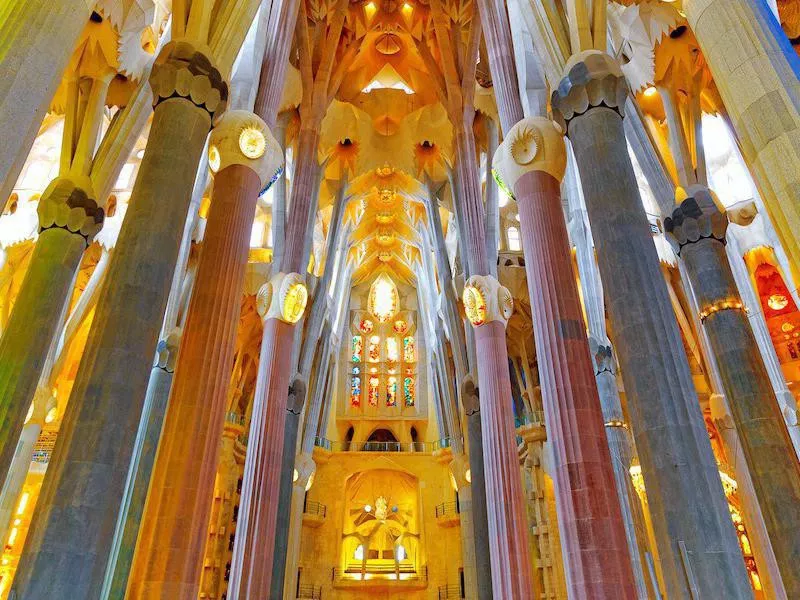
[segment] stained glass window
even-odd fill
[[[380,378],[376,375],[370,375],[368,382],[368,401],[371,406],[378,406],[379,389]]]
[[[359,328],[362,333],[368,334],[372,332],[374,328],[374,325],[372,321],[368,319],[362,319],[359,324]]]
[[[403,387],[404,401],[406,406],[409,407],[414,406],[415,400],[415,392],[414,379],[410,376],[405,376],[403,382]]]
[[[392,362],[397,362],[399,359],[399,352],[397,339],[393,337],[389,337],[386,339],[387,361]]]
[[[396,406],[397,400],[397,378],[393,376],[390,376],[387,381],[387,393],[386,404],[388,407],[392,407]]]
[[[407,331],[408,327],[408,323],[403,319],[399,319],[394,322],[393,328],[395,332],[401,335]]]
[[[379,362],[380,358],[380,336],[373,336],[369,338],[368,353],[368,362]]]
[[[385,275],[381,275],[374,282],[370,290],[368,302],[368,307],[370,311],[380,322],[384,323],[392,319],[397,312],[399,300],[398,293],[395,285],[391,279]]]
[[[415,340],[413,336],[408,336],[403,339],[403,360],[408,363],[416,361]]]
[[[352,362],[356,363],[361,362],[361,359],[363,347],[363,339],[361,336],[355,335],[352,338]]]
[[[355,365],[352,369],[350,399],[350,403],[352,407],[359,407],[361,403],[361,385],[360,368]]]

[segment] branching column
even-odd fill
[[[800,145],[800,59],[765,2],[761,0],[686,0],[683,5],[689,23],[696,36],[737,135],[743,154],[751,168],[769,213],[792,264],[795,277],[800,275]]]
[[[571,598],[636,598],[637,594],[604,426],[571,260],[567,232],[561,204],[560,183],[566,164],[566,152],[561,131],[547,118],[522,119],[509,130],[496,156],[495,165],[503,180],[513,191],[518,203],[537,354],[540,366],[540,380],[548,434],[554,453],[554,476],[560,531],[566,565],[568,587]]]
[[[58,177],[46,189],[38,205],[40,232],[30,264],[0,344],[0,396],[4,400],[0,405],[0,478],[5,476],[9,468],[24,421],[41,375],[50,345],[60,325],[65,303],[70,293],[83,252],[102,225],[105,211],[97,204],[90,179],[86,176],[76,177]]]
[[[50,598],[96,598],[100,596],[137,427],[170,286],[199,159],[215,112],[224,108],[228,88],[208,58],[187,41],[175,41],[164,47],[151,76],[155,107],[148,143],[118,242],[95,313],[94,320],[29,533],[11,593],[19,600]]]
[[[241,305],[241,293],[248,253],[250,232],[259,191],[269,184],[282,162],[282,151],[261,119],[248,111],[230,111],[223,116],[212,132],[209,142],[209,165],[216,170],[215,185],[193,292],[155,465],[128,589],[128,598],[193,597],[198,593],[221,436]]]
[[[623,130],[622,110],[628,91],[620,68],[611,57],[596,50],[575,55],[567,65],[567,73],[552,98],[553,111],[569,134],[580,173],[621,365],[636,444],[641,462],[662,563],[668,598],[703,597],[750,598],[752,594],[731,520],[679,332],[639,193]]]
[[[665,229],[676,252],[684,261],[689,279],[699,304],[700,316],[716,360],[727,399],[787,594],[791,598],[800,597],[800,573],[796,564],[800,551],[800,464],[797,460],[776,398],[736,286],[724,247],[728,220],[726,214],[718,209],[707,188],[693,185],[688,191],[689,195],[665,222]]]

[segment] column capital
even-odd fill
[[[206,48],[202,48],[185,39],[178,39],[167,44],[156,59],[149,80],[153,93],[153,107],[170,98],[183,98],[208,112],[212,121],[225,110],[228,98],[228,87],[220,72],[214,65],[209,57],[210,51]]]
[[[166,337],[159,340],[157,346],[154,367],[162,370],[168,373],[173,373],[174,371],[182,335],[182,330],[177,327],[172,329]]]
[[[74,175],[57,177],[50,183],[39,201],[37,210],[39,219],[40,232],[54,228],[60,228],[83,237],[88,245],[101,228],[105,217],[104,209],[98,206],[90,177]]]
[[[616,60],[605,52],[592,49],[573,55],[566,64],[564,75],[557,89],[553,91],[551,98],[552,109],[555,120],[566,130],[570,121],[575,117],[585,113],[592,108],[604,106],[615,111],[624,118],[624,106],[627,98],[628,86],[620,66]]]
[[[260,179],[262,189],[268,188],[277,178],[283,168],[283,150],[270,131],[264,120],[250,111],[240,110],[226,111],[219,119],[212,130],[210,135],[208,152],[209,156],[209,165],[214,174],[232,165],[242,165],[256,173]]]
[[[493,164],[495,175],[507,190],[513,190],[517,182],[524,174],[534,171],[546,172],[560,182],[563,178],[567,163],[566,147],[563,139],[564,129],[558,124],[544,117],[524,118],[515,124],[506,135],[504,140],[499,146],[493,157]]]
[[[679,257],[683,248],[691,244],[697,243],[705,239],[715,240],[724,245],[726,242],[725,237],[729,221],[726,212],[720,209],[711,191],[704,186],[694,185],[686,191],[681,188],[676,189],[676,201],[678,205],[670,216],[664,220],[665,235]]]
[[[290,324],[296,324],[304,313],[308,299],[308,291],[303,276],[297,273],[284,273],[280,272],[272,277],[270,281],[262,286],[257,295],[257,309],[263,320],[278,319]]]
[[[505,327],[513,312],[514,305],[512,295],[508,289],[500,284],[497,279],[489,275],[473,275],[467,280],[462,297],[467,317],[474,328],[495,321],[500,321]]]

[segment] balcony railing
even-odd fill
[[[437,445],[441,442],[416,442],[404,443],[393,441],[388,442],[366,441],[332,441],[325,438],[315,437],[315,446],[319,447],[332,452],[398,452],[421,453],[430,453],[437,449]]]
[[[297,594],[296,598],[304,600],[322,600],[322,590],[321,586],[317,586],[309,584],[298,584]]]
[[[461,585],[452,585],[438,586],[438,600],[446,600],[461,599],[465,597],[462,593]]]
[[[363,572],[358,566],[349,567],[345,569],[337,568],[332,568],[332,580],[336,583],[359,584],[363,583],[369,585],[374,584],[378,581],[385,582],[397,582],[411,584],[427,582],[427,565],[414,570],[411,565],[400,565],[399,570],[392,564],[387,566],[367,565]]]
[[[440,504],[435,507],[435,514],[436,518],[446,517],[450,517],[460,514],[460,509],[458,503],[454,501],[450,502],[445,502]]]
[[[316,501],[306,501],[303,512],[305,514],[316,516],[322,518],[326,518],[327,509],[326,505],[320,503]]]

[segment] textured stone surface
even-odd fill
[[[740,298],[724,247],[727,218],[716,206],[708,190],[698,185],[686,191],[690,194],[665,222],[665,230],[676,251],[683,260],[700,308],[701,318],[719,369],[720,377],[742,448],[787,594],[791,598],[800,597],[800,573],[797,568],[797,558],[800,554],[800,468],[767,372]],[[719,309],[702,316],[715,307]]]
[[[795,278],[800,274],[800,135],[800,60],[765,2],[752,0],[684,0],[684,8],[689,24],[696,36],[737,135],[744,156],[752,170],[765,204],[793,266]]]
[[[34,516],[13,587],[18,599],[62,598],[98,598],[105,573],[126,476],[177,255],[197,167],[210,125],[210,114],[187,100],[171,99],[156,106],[146,150],[107,277],[96,308],[94,320]]]
[[[558,523],[562,544],[570,598],[636,598],[636,592],[599,399],[574,276],[561,203],[559,181],[547,172],[533,169],[519,178],[514,186],[523,232],[522,236],[538,360],[540,382],[549,438],[552,442]]]
[[[250,230],[261,182],[259,176],[249,167],[234,164],[221,171],[217,175],[193,292],[155,465],[128,589],[128,598],[196,596],[199,590],[201,571],[221,436],[241,305],[241,295],[248,252]]]
[[[608,304],[608,310],[617,344],[634,435],[641,463],[668,597],[689,597],[690,579],[697,582],[700,597],[750,598],[752,594],[694,388],[688,364],[629,157],[619,107],[619,76],[603,59],[594,66],[604,85],[588,87],[600,93],[591,96],[575,88],[577,81],[586,80],[594,65],[568,67],[570,83],[563,83],[553,95],[553,107],[565,120],[581,178]]]

